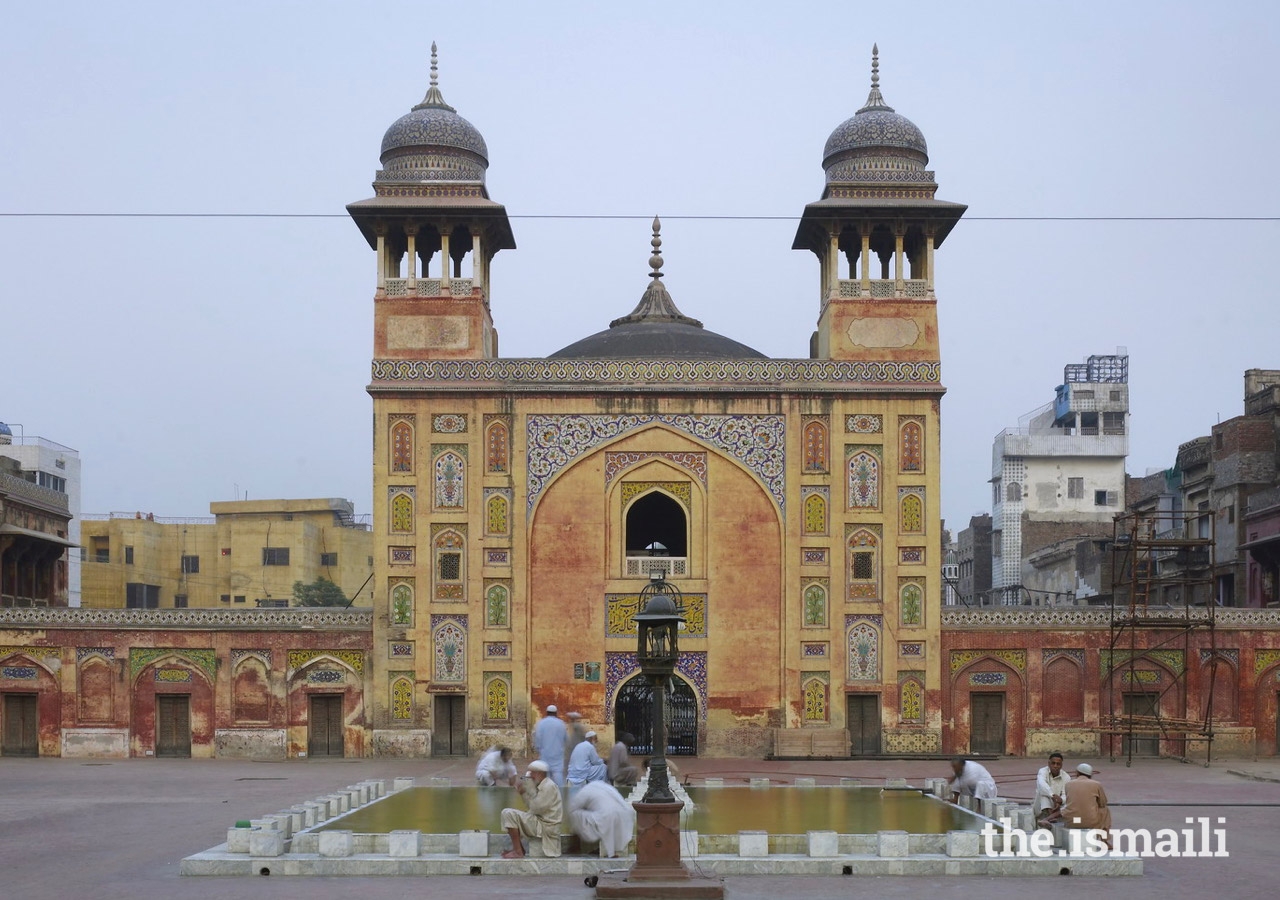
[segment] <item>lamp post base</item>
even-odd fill
[[[684,805],[680,800],[672,803],[632,803],[637,812],[636,835],[636,862],[626,876],[616,875],[601,876],[596,885],[596,898],[626,898],[630,900],[660,900],[664,898],[697,898],[701,900],[721,900],[724,896],[723,879],[690,874],[681,861],[679,814]]]

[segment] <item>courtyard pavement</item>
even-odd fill
[[[304,760],[272,763],[223,760],[100,760],[4,758],[0,762],[0,897],[30,900],[91,896],[98,900],[153,898],[394,898],[445,896],[451,898],[593,898],[581,878],[516,877],[384,878],[198,878],[178,876],[179,860],[225,841],[226,828],[239,819],[254,818],[368,778],[449,776],[465,784],[474,770],[474,760]],[[1114,827],[1185,828],[1185,817],[1225,816],[1229,858],[1149,860],[1141,878],[975,878],[755,876],[726,878],[727,896],[735,900],[776,900],[780,895],[801,898],[1012,898],[1045,897],[1067,892],[1081,896],[1167,899],[1274,897],[1280,836],[1280,760],[1216,761],[1209,767],[1168,760],[1135,760],[1134,765],[1093,759],[1113,805]],[[723,776],[729,785],[760,775],[785,783],[798,776],[816,776],[821,785],[849,775],[867,781],[903,776],[916,785],[925,777],[949,774],[944,761],[886,760],[776,762],[748,760],[680,759],[680,775],[696,785],[705,776]],[[1003,796],[1030,798],[1040,759],[1003,759],[985,763],[997,778]]]

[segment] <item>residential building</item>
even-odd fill
[[[160,518],[139,512],[84,517],[83,539],[86,547],[82,605],[96,608],[283,607],[292,605],[294,582],[310,584],[322,576],[337,585],[354,606],[371,605],[372,536],[366,523],[356,521],[350,500],[325,498],[293,500],[223,501],[210,503],[211,518]]]
[[[80,606],[80,588],[82,555],[80,551],[81,463],[78,451],[43,437],[26,435],[20,425],[7,425],[0,422],[0,456],[15,460],[18,465],[18,476],[38,486],[62,494],[65,498],[65,505],[70,518],[65,529],[65,538],[72,543],[64,550],[67,594],[65,605]]]
[[[1114,516],[1123,511],[1129,424],[1128,355],[1122,347],[1115,354],[1089,356],[1085,363],[1067,365],[1052,402],[1023,416],[1018,427],[1004,430],[994,439],[992,463],[992,586],[1005,604],[1027,603],[1026,582],[1034,579],[1030,557],[1042,548],[1073,538],[1105,538],[1111,535]],[[1089,595],[1087,586],[1076,597],[1082,601]]]
[[[71,517],[66,492],[33,483],[15,460],[0,456],[0,607],[65,607],[68,603],[68,581],[67,550],[76,545],[68,538]]]
[[[981,605],[987,602],[991,591],[992,551],[992,520],[990,514],[983,513],[970,518],[968,526],[957,534],[958,591],[960,604],[965,605]]]

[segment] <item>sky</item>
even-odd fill
[[[828,134],[866,101],[871,43],[879,42],[883,96],[924,131],[941,198],[970,208],[935,257],[943,362],[943,513],[952,529],[988,509],[992,437],[1050,399],[1066,365],[1125,346],[1130,354],[1131,474],[1172,465],[1178,444],[1241,412],[1245,368],[1280,368],[1273,258],[1280,221],[1140,221],[1132,217],[1278,217],[1280,182],[1270,173],[1280,134],[1275,95],[1280,3],[1143,2],[854,4],[849,2],[577,3],[224,2],[220,4],[69,2],[7,6],[0,48],[0,419],[81,452],[84,512],[149,510],[159,516],[206,516],[211,500],[346,496],[367,513],[372,487],[369,379],[375,258],[343,208],[370,195],[383,131],[426,93],[431,41],[439,42],[442,94],[487,139],[489,193],[510,212],[518,248],[494,258],[490,299],[504,357],[544,356],[629,312],[646,288],[651,216],[662,215],[665,283],[684,313],[772,357],[805,357],[818,312],[817,258],[790,248],[799,215],[823,190],[822,150]],[[290,218],[85,216],[124,213],[289,214]],[[1126,221],[990,221],[999,217],[1130,217]]]

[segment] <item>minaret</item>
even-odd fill
[[[878,46],[873,46],[871,88],[865,105],[832,132],[824,151],[825,188],[822,199],[806,206],[792,249],[810,249],[820,261],[820,315],[809,353],[812,358],[916,362],[940,359],[934,292],[934,252],[966,210],[965,205],[936,200],[934,172],[927,170],[927,146],[920,128],[886,104],[880,89]]]
[[[374,358],[381,359],[493,358],[499,353],[489,308],[491,259],[499,250],[516,247],[505,208],[489,199],[485,184],[489,153],[481,133],[445,101],[438,84],[436,44],[432,44],[430,86],[423,100],[390,126],[382,139],[381,164],[373,185],[376,196],[348,205],[348,211],[377,255],[376,272]]]

